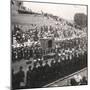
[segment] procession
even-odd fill
[[[80,71],[81,70],[88,67],[87,65],[88,63],[87,59],[88,55],[88,47],[87,20],[87,15],[84,11],[82,14],[79,10],[81,8],[85,8],[85,12],[86,11],[86,7],[84,6],[77,6],[80,8],[76,9],[72,6],[74,5],[56,5],[56,8],[60,9],[61,6],[65,11],[66,13],[65,7],[69,8],[71,7],[75,9],[77,11],[72,16],[73,20],[71,21],[67,19],[62,18],[61,16],[65,17],[64,13],[63,16],[61,13],[65,12],[59,10],[59,12],[61,12],[59,17],[58,14],[55,15],[54,11],[50,13],[49,9],[43,4],[46,8],[47,9],[46,11],[48,12],[43,11],[46,9],[43,6],[38,9],[32,9],[30,8],[35,4],[37,8],[38,8],[40,3],[36,3],[26,2],[18,2],[20,1],[14,2],[14,0],[12,2],[12,8],[11,37],[11,83],[12,89],[21,89],[38,88],[42,88],[50,83],[54,82],[59,79],[64,78],[73,74]],[[86,85],[88,84],[87,77],[86,73],[87,69],[84,71],[82,76],[80,72],[78,76],[78,81],[75,76],[69,80],[67,87],[68,86],[73,86]],[[69,14],[66,16],[71,18]],[[53,7],[51,8],[55,9],[53,4],[52,3]],[[64,86],[65,86],[65,82],[63,82]],[[62,85],[58,85],[61,86],[63,86]]]

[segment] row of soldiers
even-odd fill
[[[28,47],[30,46],[25,46],[14,48],[12,46],[12,61],[19,61],[23,59],[28,60],[31,58],[35,58],[33,59],[37,58],[35,59],[40,58],[41,60],[42,57],[50,53],[56,53],[56,49],[58,49],[58,52],[61,53],[63,49],[64,51],[67,50],[72,51],[73,48],[75,52],[76,48],[78,50],[80,47],[81,49],[85,47],[86,49],[87,45],[84,41],[86,40],[82,41],[84,40],[80,40],[76,39],[77,40],[67,40],[63,41],[59,44],[57,44],[55,45],[59,47],[55,48],[43,50],[42,47],[34,46]],[[82,43],[79,45],[75,43],[77,43]]]
[[[30,57],[35,57],[33,58],[37,57],[41,58],[43,53],[42,54],[43,51],[41,47],[40,45],[40,47],[41,49],[38,48],[38,50],[35,50],[33,49],[37,47],[33,45],[31,47],[29,46],[18,47],[14,48],[12,46],[12,60],[14,61],[18,60],[17,61],[24,59],[30,59]],[[60,50],[62,48],[66,49],[67,48],[72,48],[79,45],[79,44],[82,45],[82,48],[84,43],[85,45],[86,41],[86,36],[84,39],[80,37],[78,38],[77,38],[66,40],[61,40],[63,41],[59,40],[59,42],[55,42],[59,44]],[[17,39],[16,40],[20,42],[16,42],[22,45],[22,43],[23,45],[25,41],[26,43],[30,38],[31,40],[31,37],[26,40],[22,39],[25,38],[25,36],[30,37],[27,35],[31,34],[29,33],[26,35],[25,31],[24,33],[23,31],[19,26],[15,26],[13,32],[12,30],[12,34],[13,36],[11,37],[16,37]],[[39,34],[43,33],[44,36],[46,31],[47,32],[49,33],[48,30],[50,30],[50,33],[51,31],[53,35],[55,32],[52,32],[53,31],[53,27],[51,25],[48,29],[48,26],[43,26],[43,28],[42,26],[40,30],[37,30],[37,28],[34,32],[35,37],[34,38],[38,39],[39,43],[40,42],[38,37],[41,36],[36,34],[40,33]],[[32,32],[31,35],[33,35]],[[45,36],[41,37],[44,38],[44,37]],[[34,42],[36,41],[34,40],[33,40]],[[61,30],[56,30],[59,31]],[[23,36],[24,34],[24,37]],[[55,52],[55,49],[54,50]]]
[[[75,72],[78,70],[79,70],[87,66],[87,51],[86,51],[82,54],[81,52],[78,57],[77,55],[72,57],[72,58],[69,57],[68,59],[64,58],[65,59],[61,58],[51,60],[50,64],[47,62],[49,62],[48,60],[44,61],[40,60],[39,62],[34,62],[33,67],[33,69],[30,65],[28,68],[28,70],[25,75],[25,72],[23,71],[23,67],[20,67],[20,71],[17,73],[15,75],[13,71],[12,74],[12,87],[15,88],[33,88],[42,87],[42,86],[51,82],[57,79],[65,76]],[[21,82],[24,82],[25,79],[25,86],[23,87],[21,87]],[[36,64],[39,63],[39,66]]]

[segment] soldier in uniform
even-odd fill
[[[52,60],[51,63],[51,79],[53,79],[55,75],[55,60]]]
[[[28,88],[32,86],[32,82],[31,78],[32,72],[31,67],[30,65],[26,74],[26,87]]]
[[[34,64],[32,72],[32,88],[37,88],[38,86],[38,76],[39,78],[38,73],[37,62],[34,62]]]
[[[39,61],[40,66],[38,68],[38,75],[39,77],[38,80],[39,85],[41,81],[42,83],[43,81],[44,76],[43,78],[44,72],[43,61]]]
[[[45,82],[48,81],[49,77],[49,68],[50,68],[48,64],[48,61],[46,61],[45,64],[44,69],[45,81]]]
[[[24,82],[25,74],[23,70],[23,68],[24,67],[20,66],[19,71],[17,74],[17,77],[19,88],[21,88],[21,82]]]

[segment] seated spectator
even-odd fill
[[[81,84],[79,85],[87,85],[88,84],[87,81],[86,77],[84,76],[81,81]]]
[[[78,84],[74,78],[71,78],[70,82],[71,86],[75,86],[78,85]]]

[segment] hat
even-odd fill
[[[48,61],[45,62],[48,63]]]
[[[34,62],[38,61],[36,60],[35,58]]]
[[[38,62],[41,64],[44,62],[40,61]]]
[[[22,65],[21,67],[20,65],[20,69],[23,69]]]
[[[31,69],[31,66],[27,67],[30,69]]]
[[[54,60],[53,62],[55,63],[57,61]]]
[[[60,59],[58,59],[58,62],[60,62]]]
[[[38,59],[38,61],[41,61],[41,59]]]

